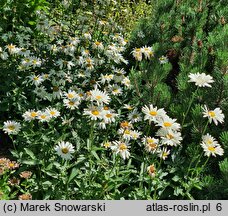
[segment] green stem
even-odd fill
[[[204,135],[208,126],[209,122],[209,119],[206,124],[202,133],[202,135]]]
[[[189,112],[193,102],[195,98],[195,96],[198,90],[198,86],[197,88],[193,94],[192,93],[192,97],[189,103],[186,113],[184,113],[184,115],[181,126],[183,127],[183,126],[185,122],[186,116],[187,116]]]

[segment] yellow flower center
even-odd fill
[[[155,150],[157,148],[157,144],[153,143],[149,143],[149,147],[153,150]]]
[[[40,117],[43,119],[47,118],[46,117],[46,115],[41,115]]]
[[[98,95],[96,97],[97,101],[98,100],[102,99],[102,96]]]
[[[169,139],[173,139],[175,137],[171,134],[167,134],[166,137]]]
[[[8,125],[8,129],[12,131],[15,130],[15,126],[14,125],[10,125],[9,127]]]
[[[149,114],[153,116],[156,116],[157,114],[157,112],[155,111],[150,111]]]
[[[162,124],[166,127],[171,127],[172,125],[173,124],[169,122],[165,122]]]
[[[14,167],[14,163],[9,163],[8,166],[12,168]]]
[[[135,113],[132,117],[133,119],[137,119],[138,117],[137,113],[136,115]]]
[[[91,113],[96,116],[100,114],[101,113],[97,110],[93,110]]]
[[[208,113],[210,117],[213,117],[211,118],[215,117],[215,112],[213,111],[209,111]]]
[[[119,145],[119,150],[122,151],[126,150],[127,148],[126,144],[122,143]]]
[[[215,148],[213,146],[209,146],[208,149],[210,152],[215,152]]]
[[[31,112],[31,117],[35,118],[37,115],[37,113],[35,112]]]
[[[125,121],[120,123],[122,124],[120,125],[122,128],[126,128],[130,127],[130,126],[129,122]]]
[[[112,114],[106,114],[107,119],[108,118],[111,118],[112,116]]]
[[[69,149],[65,147],[66,148],[62,148],[61,150],[63,154],[67,154],[69,151]]]
[[[71,99],[75,96],[71,93],[68,93],[67,96],[67,97]]]
[[[73,106],[75,103],[73,101],[69,101],[68,105],[69,104],[71,106]]]
[[[129,135],[130,133],[130,131],[129,130],[125,130],[124,133],[125,134]]]
[[[55,92],[59,91],[59,87],[57,86],[53,86],[53,91]]]
[[[50,111],[51,116],[52,115],[55,115],[57,113],[54,111]]]
[[[40,79],[36,76],[32,79],[36,81]]]
[[[111,145],[110,142],[105,142],[104,145],[105,148],[111,147],[109,146]]]
[[[95,45],[99,46],[101,43],[97,41],[96,40]]]
[[[109,110],[109,107],[106,106],[102,108],[105,110]]]

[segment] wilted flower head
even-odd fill
[[[20,177],[25,179],[29,179],[31,177],[32,173],[31,171],[24,171],[20,173]]]
[[[152,165],[148,166],[147,169],[148,172],[151,177],[154,178],[156,174],[156,169],[153,163]]]
[[[19,200],[32,200],[32,195],[29,193],[25,193],[27,194],[23,194],[19,196]]]

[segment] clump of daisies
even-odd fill
[[[106,148],[110,147],[112,151],[116,154],[120,155],[124,160],[130,157],[130,148],[132,144],[136,142],[141,143],[140,146],[144,145],[145,151],[151,154],[156,154],[160,158],[164,160],[167,158],[171,151],[171,147],[177,146],[181,144],[182,138],[180,131],[181,127],[179,123],[176,122],[176,119],[173,119],[168,116],[163,108],[159,109],[155,105],[150,104],[149,106],[144,106],[141,113],[136,109],[132,110],[127,108],[130,106],[123,105],[131,112],[128,115],[128,120],[130,121],[125,120],[120,123],[120,127],[117,132],[119,138],[109,143],[109,147],[105,146]],[[158,128],[158,129],[154,136],[146,135],[142,135],[148,132],[134,129],[134,125],[142,121],[142,114],[144,114],[144,120],[149,122],[150,126],[152,124]]]
[[[133,57],[138,61],[142,61],[143,57],[144,54],[145,59],[152,59],[150,58],[154,57],[154,52],[153,47],[144,46],[144,47],[139,48],[135,48],[132,52]]]
[[[144,120],[148,120],[149,124],[153,124],[158,127],[159,127],[158,131],[156,133],[156,137],[146,136],[142,139],[142,143],[144,144],[146,151],[147,151],[154,154],[155,153],[161,158],[164,160],[167,158],[170,153],[171,147],[180,145],[182,140],[181,132],[180,131],[181,127],[179,123],[176,122],[176,119],[173,119],[168,116],[166,112],[163,108],[158,109],[157,107],[151,104],[149,106],[145,106],[141,109],[144,115]]]
[[[33,120],[37,119],[41,122],[47,122],[54,118],[56,118],[60,116],[60,112],[55,108],[51,107],[48,107],[44,110],[39,110],[37,111],[33,110],[29,110],[25,112],[22,116],[24,119],[24,120],[29,122]]]

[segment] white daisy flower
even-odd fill
[[[172,131],[176,131],[180,129],[181,127],[179,123],[176,123],[176,119],[173,119],[169,117],[167,115],[165,116],[161,119],[159,119],[156,125],[161,127],[169,131],[171,130]]]
[[[16,54],[21,51],[20,50],[20,49],[15,46],[17,45],[10,44],[5,47],[8,49],[9,54],[14,55],[12,54]]]
[[[148,47],[146,46],[141,48],[141,52],[144,54],[146,59],[149,59],[154,56],[154,52],[152,47]]]
[[[126,77],[120,82],[128,88],[132,87],[131,86],[131,82],[129,78],[127,77]]]
[[[108,83],[112,80],[113,80],[114,75],[112,74],[105,74],[104,76],[102,73],[100,79],[102,84],[105,84],[107,82]]]
[[[224,115],[222,112],[223,111],[219,108],[215,108],[214,110],[208,110],[207,106],[205,105],[204,104],[203,113],[204,114],[203,117],[208,117],[210,124],[212,121],[216,124],[214,125],[218,125],[218,122],[221,123],[225,122],[224,121],[225,116]]]
[[[84,33],[85,40],[86,39],[91,40],[92,38],[91,34],[88,32]]]
[[[6,121],[5,123],[4,121],[3,130],[4,132],[9,134],[10,136],[10,134],[14,135],[18,134],[21,128],[21,124],[19,122],[13,121]]]
[[[87,70],[93,70],[94,68],[94,64],[95,66],[94,60],[91,58],[87,57],[84,61],[84,63],[83,63]]]
[[[73,110],[75,110],[77,107],[78,109],[78,107],[80,103],[79,101],[72,99],[73,100],[65,99],[63,100],[64,106],[65,106],[70,109]]]
[[[134,58],[138,61],[142,61],[142,49],[140,48],[135,48],[132,52]]]
[[[37,86],[41,84],[44,80],[42,76],[38,75],[33,75],[29,76],[29,77],[33,84]]]
[[[61,115],[60,114],[60,113],[57,109],[53,108],[46,108],[45,112],[47,112],[50,116],[52,118],[56,118]]]
[[[167,150],[166,146],[165,148],[160,149],[158,152],[158,156],[164,160],[166,160],[166,159],[170,153],[170,150]]]
[[[222,156],[224,153],[224,151],[219,144],[217,145],[207,145],[207,144],[203,142],[199,145],[201,145],[205,153],[205,157],[206,156],[210,157],[210,155],[214,156],[215,158],[217,154],[218,155]]]
[[[92,106],[88,107],[90,108],[84,109],[83,115],[86,115],[90,117],[92,119],[90,120],[95,120],[102,119],[103,117],[103,112],[104,112],[101,107]]]
[[[120,128],[118,131],[118,135],[119,133],[121,135],[123,139],[128,140],[129,140],[133,137],[131,135],[131,130],[127,129]]]
[[[188,77],[191,79],[187,82],[194,82],[196,86],[203,87],[211,87],[210,83],[213,83],[214,82],[213,77],[209,76],[211,75],[207,75],[204,73],[199,74],[201,73],[192,74],[192,72]]]
[[[42,63],[42,60],[41,62],[40,58],[35,57],[31,57],[31,66],[32,64],[33,68],[38,67],[40,67]]]
[[[92,46],[93,49],[103,50],[104,48],[103,43],[98,41],[95,41]]]
[[[129,111],[134,109],[134,107],[128,104],[124,104],[123,108],[129,110]]]
[[[102,143],[102,146],[107,149],[108,148],[110,148],[112,144],[111,142],[107,141],[106,141]]]
[[[112,95],[121,95],[123,92],[122,88],[119,86],[115,84],[116,85],[111,85],[108,87],[110,92],[111,92]]]
[[[219,145],[217,141],[216,141],[214,137],[213,137],[209,134],[207,133],[206,135],[202,136],[202,142],[209,146],[210,145],[214,146]]]
[[[75,100],[80,99],[77,93],[73,90],[68,90],[68,92],[64,92],[64,95],[67,99],[72,100],[77,99]]]
[[[44,112],[42,111],[38,111],[37,114],[38,114],[37,119],[39,119],[41,123],[42,122],[46,122],[50,121],[51,117],[49,113],[45,111]]]
[[[113,141],[111,147],[110,147],[112,150],[116,155],[119,154],[124,160],[128,158],[129,158],[130,154],[129,149],[130,147],[128,143],[127,142],[117,141]]]
[[[165,56],[161,56],[159,59],[160,64],[164,64],[168,62],[168,58]]]
[[[103,103],[108,104],[110,101],[110,97],[105,92],[101,91],[98,89],[93,89],[95,90],[91,90],[90,93],[91,95],[90,100],[92,101],[96,101],[98,104],[99,105]]]
[[[115,120],[118,114],[110,112],[110,111],[106,112],[103,112],[103,116],[101,117],[103,117],[103,121],[107,124],[109,124],[113,122],[115,122]]]
[[[181,144],[181,142],[183,138],[182,139],[181,134],[180,132],[176,132],[171,130],[167,130],[164,128],[160,128],[162,129],[159,129],[156,135],[159,136],[160,136],[161,140],[161,144],[165,145],[176,146],[180,144]]]
[[[153,137],[147,136],[149,137],[144,137],[142,140],[142,142],[145,146],[146,151],[148,152],[155,153],[158,148],[159,139],[157,139]]]
[[[23,117],[25,121],[29,121],[30,122],[32,120],[36,119],[38,115],[38,113],[34,110],[29,110],[25,112],[22,116]]]
[[[62,141],[63,142],[58,143],[55,147],[56,148],[54,148],[58,155],[62,157],[62,158],[66,160],[70,160],[73,156],[71,155],[75,152],[74,147],[71,143]]]
[[[150,123],[151,121],[156,123],[157,122],[162,119],[166,116],[166,113],[163,108],[159,109],[156,108],[158,107],[154,107],[151,103],[148,108],[148,106],[144,106],[142,109],[142,111],[145,115],[144,120],[149,120]]]
[[[90,55],[90,51],[87,49],[82,49],[81,51],[81,55],[84,56],[89,56]]]
[[[134,109],[133,111],[128,114],[128,120],[133,123],[142,121],[142,117],[140,113],[139,113],[137,109]]]
[[[130,131],[131,139],[136,140],[140,137],[142,133],[136,130],[132,130]]]

